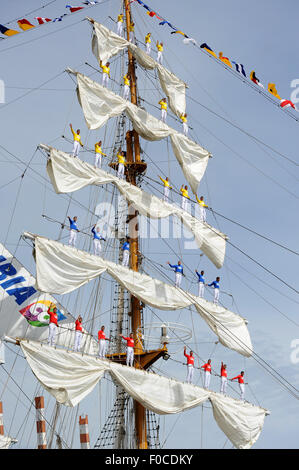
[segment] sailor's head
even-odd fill
[[[185,187],[186,191],[188,188],[188,186],[186,184]]]
[[[82,318],[79,314],[78,319],[81,323],[82,319]]]
[[[130,238],[129,236],[126,236],[126,241],[129,242]]]
[[[104,332],[105,327],[103,324],[101,327],[102,332],[103,330]]]
[[[133,333],[131,332],[129,336],[131,338],[133,338]]]
[[[216,281],[219,282],[220,281],[220,277],[216,277]]]
[[[57,313],[57,308],[55,306],[52,311],[55,313]]]
[[[201,272],[201,275],[205,274],[204,273],[203,269]]]
[[[73,220],[76,222],[77,220],[77,216],[74,216]]]
[[[166,181],[168,181],[168,177],[166,177]]]
[[[227,365],[225,364],[223,364],[223,368],[226,369]]]
[[[167,102],[166,97],[165,97],[161,100],[164,101],[166,102],[166,100]]]
[[[211,359],[208,359],[208,364],[211,364]]]
[[[203,196],[202,197],[201,195],[200,200],[203,201]]]
[[[179,259],[178,264],[179,265],[181,265],[181,261]]]
[[[244,375],[244,371],[241,371],[241,375],[243,376]]]
[[[193,352],[194,351],[190,350],[190,355],[193,356]]]
[[[77,129],[76,133],[79,134],[80,134],[80,129]]]
[[[107,62],[106,65],[108,68],[110,66],[110,62]]]
[[[100,144],[100,147],[102,143],[101,139],[98,143],[99,146]]]

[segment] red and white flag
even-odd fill
[[[280,103],[280,105],[282,108],[286,108],[291,107],[294,109],[296,109],[296,108],[293,102],[289,100],[283,99],[282,99]]]
[[[69,8],[71,13],[78,11],[86,7],[77,7],[69,5],[66,5],[66,8]]]
[[[40,17],[35,17],[35,18],[38,22],[40,25],[44,24],[48,22],[51,22],[52,20],[48,18]]]

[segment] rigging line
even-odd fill
[[[293,287],[274,273],[267,268],[259,262],[253,258],[245,252],[228,240],[226,240],[228,244],[229,244],[233,247],[239,251],[245,256],[247,257],[256,264],[270,274],[288,287],[292,290],[298,294],[299,294],[299,291],[298,291]],[[214,228],[210,226],[210,229],[216,233],[218,233],[213,229]],[[166,239],[162,238],[164,242],[166,241],[164,240]]]
[[[273,244],[278,246],[283,249],[298,256],[299,256],[299,253],[273,240],[266,236],[261,234],[250,228],[246,226],[245,226],[239,222],[235,221],[228,217],[222,214],[221,214],[210,207],[206,209],[210,211],[211,211],[213,216],[215,214],[236,225],[264,239]],[[144,177],[150,180],[159,185],[159,187],[163,185],[158,181],[146,175],[144,175]],[[162,195],[163,195],[162,191],[158,190],[152,185],[149,186],[151,186]],[[174,192],[179,195],[180,195],[179,191],[175,188],[173,192]],[[190,198],[190,202],[197,203],[194,199]],[[217,220],[216,217],[215,220]]]
[[[42,87],[48,83],[52,81],[64,73],[65,73],[65,71],[61,71],[63,72],[60,72],[46,81],[42,83],[42,84],[35,88],[31,89],[25,93],[18,97],[2,105],[1,104],[0,111],[1,111],[8,106],[27,96],[35,91],[40,89]]]
[[[241,74],[240,74],[225,64],[220,60],[215,58],[201,48],[197,45],[194,46],[224,68],[234,76],[250,87],[255,91],[261,95],[287,115],[292,118],[297,122],[299,122],[299,120],[296,116],[286,109],[281,108],[279,104],[269,95],[259,87],[258,89],[255,85],[248,80],[245,80],[244,77],[242,78]]]
[[[32,401],[20,386],[18,383],[13,377],[9,375],[8,371],[6,369],[2,363],[2,367],[1,367],[9,377],[28,400],[30,404],[30,407],[34,406]],[[44,419],[47,423],[50,428],[52,428],[52,427],[51,423],[47,420],[45,416],[44,415]],[[66,442],[64,441],[65,446],[66,444],[66,448],[68,448],[68,446]]]
[[[54,31],[50,32],[46,34],[19,44],[0,50],[0,53],[12,49],[19,47],[43,38],[48,36],[59,32],[75,25],[81,22],[85,21],[85,18],[78,21]],[[94,5],[91,5],[87,8],[91,8],[99,6],[110,1],[111,0],[103,0],[102,2]],[[31,31],[35,29],[39,30],[40,26],[45,26],[50,24],[54,22],[48,22],[42,25],[35,26]],[[78,13],[82,13],[82,11],[81,10],[71,14],[67,14],[65,15],[65,19],[68,17],[73,16]],[[10,39],[8,38],[2,38],[5,39]]]
[[[23,172],[22,174],[12,180],[5,184],[0,187],[0,190],[9,185],[15,181],[20,178],[23,178]]]
[[[41,6],[30,11],[22,16],[20,16],[11,20],[8,22],[2,23],[5,25],[11,24],[11,23],[23,18],[29,15],[46,7],[56,2],[58,0],[53,0]]]
[[[257,171],[284,190],[295,197],[298,200],[298,196],[291,191],[286,188],[280,183],[273,178],[267,173],[266,173],[260,169],[250,161],[248,160],[238,152],[236,151],[217,136],[205,126],[201,123],[195,118],[195,122],[196,120],[200,125],[202,127],[211,135],[225,147],[227,148],[234,154],[242,160],[244,160],[248,165],[252,167]],[[264,149],[263,152],[267,153]],[[288,172],[285,168],[284,170]],[[297,177],[294,178],[297,180]]]
[[[296,166],[299,166],[299,163],[298,163],[280,152],[276,150],[272,147],[243,129],[239,126],[223,116],[212,110],[208,107],[204,105],[191,96],[187,96],[193,101],[199,105],[212,114],[221,119],[247,136],[252,139],[264,146],[270,150],[283,158],[284,158]]]
[[[292,389],[290,389],[285,385],[286,383],[297,392],[299,392],[296,387],[291,384],[269,364],[262,358],[256,352],[252,351],[252,358],[262,366],[267,372],[293,395],[297,400],[299,397]],[[237,336],[230,332],[228,328],[223,325],[213,314],[210,314],[214,320],[216,324],[218,324],[221,329],[226,332],[226,334],[236,342],[236,343],[242,345],[246,350],[247,346]],[[187,298],[192,300],[192,298],[188,292],[183,291],[183,295]],[[281,377],[282,381],[273,374],[271,371],[272,369],[276,373],[278,377]],[[161,274],[169,281],[170,281],[169,277],[162,273]],[[263,363],[267,366],[270,370],[266,369]]]

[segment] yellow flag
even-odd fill
[[[277,92],[276,85],[273,83],[269,83],[268,85],[268,89],[269,93],[270,93],[278,99],[281,100],[281,98],[278,94]]]

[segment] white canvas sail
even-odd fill
[[[59,335],[57,335],[57,344],[71,347],[74,343],[74,336],[75,318],[50,294],[39,291],[36,287],[36,280],[14,256],[0,243],[0,334],[0,338],[9,337],[14,339],[19,338],[24,338],[42,341],[46,341],[48,337],[48,332],[49,316],[47,310],[53,302],[57,307],[59,331]],[[86,334],[83,340],[85,351],[95,352],[98,344],[93,340],[91,336]]]
[[[146,304],[161,310],[177,310],[193,305],[201,316],[218,337],[222,344],[248,357],[252,354],[252,346],[245,319],[234,313],[220,306],[158,280],[102,258],[46,238],[26,232],[24,236],[30,238],[35,241],[36,265],[36,278],[37,286],[41,291],[59,294],[65,294],[79,288],[102,274],[106,272],[133,295]]]
[[[114,184],[129,203],[133,205],[140,214],[155,219],[168,217],[172,215],[178,218],[190,231],[194,235],[197,245],[203,252],[214,264],[217,268],[221,268],[224,262],[226,245],[226,235],[217,230],[213,227],[206,223],[201,222],[190,214],[177,206],[163,201],[154,195],[150,194],[135,186],[106,172],[76,158],[71,157],[66,153],[49,146],[41,145],[50,155],[47,165],[47,171],[51,181],[57,193],[70,193],[80,189],[88,185],[104,185],[108,183]]]
[[[22,350],[33,372],[43,386],[58,402],[67,406],[75,406],[94,389],[96,385],[103,377],[105,372],[131,396],[146,408],[160,414],[170,414],[179,413],[198,406],[208,400],[212,403],[213,411],[216,422],[236,448],[250,448],[256,441],[261,433],[265,417],[269,412],[262,408],[202,388],[194,385],[185,383],[156,374],[121,365],[110,361],[46,346],[41,347],[37,342],[21,342]]]
[[[88,18],[93,24],[92,49],[93,52],[98,61],[102,60],[103,64],[110,60],[109,59],[123,50],[128,48],[135,58],[140,66],[146,69],[157,69],[161,87],[168,99],[169,105],[172,111],[179,117],[186,111],[186,84],[181,80],[146,53],[146,52],[135,45],[116,34],[103,25]]]
[[[115,117],[124,112],[131,121],[134,128],[139,135],[143,138],[150,141],[157,141],[169,137],[172,145],[173,151],[192,190],[196,195],[198,186],[205,172],[211,154],[204,148],[181,133],[176,131],[143,109],[122,98],[88,77],[81,74],[70,69],[66,70],[76,76],[78,85],[77,89],[78,99],[83,111],[86,123],[89,129],[97,129],[105,125],[110,118]]]

